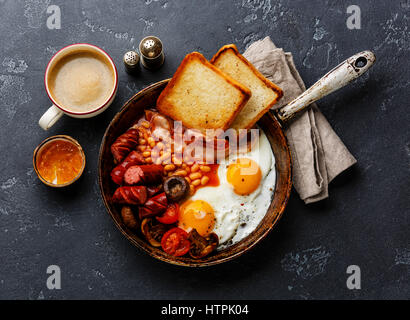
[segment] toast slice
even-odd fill
[[[250,89],[253,95],[231,125],[235,129],[251,129],[255,124],[283,95],[282,89],[281,89],[262,75],[250,62],[239,53],[235,45],[231,44],[222,47],[215,55],[210,62],[218,68]]]
[[[172,78],[157,100],[157,107],[159,111],[175,120],[182,121],[183,125],[189,128],[198,129],[205,134],[206,129],[228,129],[236,117],[251,97],[251,91],[246,87],[225,74],[206,60],[199,52],[194,52],[189,54],[185,57]]]

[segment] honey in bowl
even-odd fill
[[[81,174],[84,168],[84,154],[79,144],[74,139],[62,138],[53,138],[43,143],[35,152],[35,168],[37,173],[42,181],[49,185],[58,187],[67,185],[75,181]]]

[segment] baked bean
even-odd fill
[[[195,188],[191,183],[190,185],[190,195],[193,195],[195,192]]]
[[[211,170],[211,168],[209,166],[203,165],[201,167],[200,165],[200,170],[203,172],[210,172]]]
[[[148,142],[152,149],[153,148],[154,148],[156,144],[156,143],[154,139],[155,138],[150,137],[149,136],[147,140]]]
[[[176,169],[174,168],[176,168],[174,164],[168,164],[164,166],[164,170],[167,171],[172,171]]]
[[[191,179],[189,177],[185,177],[185,180],[190,184],[191,183]]]
[[[162,154],[163,155],[158,158],[161,160],[161,162],[165,162],[170,163],[171,161],[171,154],[168,152],[166,152]]]
[[[146,159],[145,157],[145,162],[148,163],[152,163],[152,158],[151,157],[147,157]]]
[[[175,170],[175,175],[187,176],[185,175],[187,175],[187,171],[183,170],[177,170],[176,172]]]
[[[146,158],[151,156],[151,152],[149,151],[144,151],[142,155]]]
[[[209,177],[207,176],[203,176],[201,179],[201,185],[206,185],[209,181]]]
[[[172,161],[176,166],[180,166],[182,165],[182,161],[174,156],[172,156]]]
[[[192,181],[192,185],[195,186],[197,186],[201,184],[201,179],[196,179]]]
[[[142,152],[146,150],[146,146],[144,145],[140,145],[139,147],[138,145],[138,150]]]
[[[193,180],[200,179],[202,176],[203,175],[199,172],[194,172],[196,173],[191,173],[189,176],[190,179]]]
[[[193,172],[193,173],[199,170],[199,165],[198,164],[194,164],[191,168],[191,172]]]
[[[171,153],[169,152],[163,152],[162,156],[165,160],[165,158],[170,158],[171,157]]]
[[[143,127],[148,129],[150,127],[150,123],[147,121],[143,121],[141,124]]]

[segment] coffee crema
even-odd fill
[[[71,53],[58,60],[49,72],[48,81],[49,90],[53,99],[62,107],[69,111],[82,113],[92,111],[101,106],[110,98],[115,86],[115,77],[113,69],[110,63],[105,56],[96,52],[85,50]]]

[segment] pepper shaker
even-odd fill
[[[137,52],[133,51],[129,51],[125,53],[123,59],[124,65],[127,72],[127,73],[131,74],[138,70],[139,66],[139,62],[140,58]]]
[[[149,36],[142,39],[139,45],[139,48],[141,56],[141,62],[144,67],[148,69],[153,70],[157,69],[163,65],[164,59],[163,46],[161,40],[157,37],[153,36]]]

